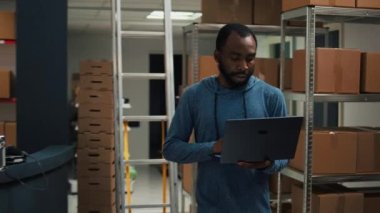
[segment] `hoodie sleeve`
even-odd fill
[[[189,143],[189,139],[193,130],[194,126],[194,113],[192,113],[192,109],[195,109],[191,105],[193,98],[194,90],[191,88],[185,91],[185,92],[181,98],[179,103],[177,107],[169,129],[167,137],[164,144],[163,151],[164,158],[168,160],[180,163],[190,163],[208,160],[212,159],[212,151],[215,141],[210,142],[198,143]]]

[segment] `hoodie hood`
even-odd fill
[[[202,84],[210,91],[217,94],[221,94],[235,92],[239,93],[243,92],[247,92],[249,90],[254,87],[257,82],[260,81],[259,79],[253,76],[250,77],[246,85],[245,85],[235,88],[232,89],[226,88],[220,85],[217,79],[217,76],[211,76],[213,77],[206,78],[201,81],[200,84]]]

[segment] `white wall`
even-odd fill
[[[343,40],[342,42],[345,48],[357,48],[364,52],[367,51],[376,51],[380,52],[380,25],[364,24],[345,24],[343,28]],[[380,115],[379,111],[380,107],[380,103],[343,103],[343,117],[340,118],[343,125],[347,126],[351,126],[358,125],[380,126]]]
[[[68,68],[70,73],[79,72],[79,61],[89,59],[107,59],[111,60],[112,56],[112,51],[111,36],[107,34],[69,34],[68,41]],[[163,54],[163,40],[157,39],[124,39],[123,56],[124,60],[123,68],[124,72],[149,72],[149,54],[155,54],[159,53]],[[145,80],[124,80],[124,93],[130,100],[132,108],[126,112],[130,115],[147,115],[149,112],[149,83]],[[129,132],[130,153],[132,159],[148,158],[149,154],[149,126],[148,122],[141,122],[139,128],[134,128]],[[259,44],[258,57],[270,57],[269,44],[280,42],[279,37],[276,38],[263,36],[258,36]],[[215,47],[215,36],[206,36],[199,40],[199,51],[201,55],[212,55]],[[173,46],[175,54],[182,54],[182,48],[183,46],[181,37],[175,37]]]

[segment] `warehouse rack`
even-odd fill
[[[280,72],[282,77],[284,75],[285,55],[285,40],[286,28],[285,23],[289,20],[306,20],[306,73],[305,78],[306,84],[305,93],[299,93],[285,92],[286,99],[292,101],[305,101],[305,163],[304,172],[299,172],[289,168],[284,169],[281,173],[294,179],[301,181],[304,185],[303,212],[307,213],[311,211],[311,188],[312,184],[318,184],[335,182],[358,181],[368,181],[379,180],[380,174],[357,175],[323,176],[312,175],[312,158],[313,136],[312,136],[314,125],[313,121],[314,117],[314,102],[380,102],[380,94],[341,95],[329,94],[314,94],[315,59],[315,38],[316,32],[315,25],[316,21],[327,23],[365,23],[380,24],[380,10],[372,9],[346,8],[313,6],[309,6],[285,12],[282,14],[281,33],[281,67]],[[282,88],[283,82],[281,79],[280,86]],[[278,212],[281,212],[279,207]],[[279,197],[282,195],[278,193]]]
[[[154,31],[150,32],[144,31],[125,31],[122,29],[121,0],[112,0],[113,49],[114,77],[114,84],[115,118],[115,122],[116,174],[116,204],[118,213],[125,212],[125,208],[152,208],[163,207],[164,212],[166,207],[170,207],[170,212],[174,213],[178,212],[177,164],[173,162],[169,162],[164,159],[150,159],[128,160],[125,155],[125,142],[123,139],[123,126],[126,121],[134,121],[167,122],[168,127],[174,114],[174,103],[175,99],[174,92],[173,53],[173,45],[172,24],[170,16],[171,10],[171,0],[163,0],[164,10],[164,32],[160,32]],[[126,165],[151,165],[154,164],[159,165],[163,164],[165,165],[169,164],[170,203],[151,204],[125,205],[125,175]],[[154,73],[123,73],[122,40],[125,37],[156,37],[158,36],[164,38],[165,42],[165,73],[160,74]],[[166,115],[150,116],[152,115],[130,115],[124,116],[123,111],[124,107],[123,84],[123,79],[165,80],[166,90]]]

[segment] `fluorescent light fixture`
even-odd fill
[[[202,13],[189,12],[177,11],[172,11],[171,14],[171,19],[174,20],[194,20],[202,16]],[[153,11],[145,18],[150,19],[163,19],[164,17],[164,12],[162,11]]]

